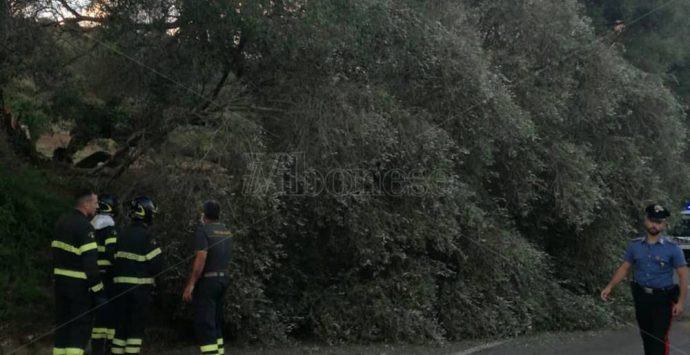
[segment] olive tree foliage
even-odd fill
[[[142,193],[153,195],[161,206],[154,230],[162,242],[168,269],[159,282],[160,307],[166,317],[189,319],[179,294],[188,270],[192,236],[203,200],[214,197],[223,205],[223,218],[236,237],[226,311],[229,335],[240,341],[272,342],[295,338],[331,341],[436,341],[521,334],[539,330],[587,329],[605,324],[615,317],[592,297],[608,276],[638,220],[638,211],[652,199],[675,206],[687,191],[685,112],[661,78],[633,67],[615,49],[597,37],[579,2],[570,0],[557,5],[544,1],[405,1],[146,1],[40,1],[28,3],[24,10],[42,8],[39,16],[23,11],[12,17],[46,39],[46,44],[25,50],[37,58],[26,67],[34,69],[45,51],[53,51],[59,67],[33,72],[4,59],[1,68],[18,72],[42,95],[44,105],[31,108],[57,120],[75,120],[75,147],[96,136],[111,135],[121,144],[121,153],[89,174],[104,187],[129,198]],[[41,82],[36,73],[51,73],[60,81]],[[3,75],[5,88],[22,87]]]
[[[576,268],[569,262],[564,263],[564,272],[582,275],[600,266],[600,260],[617,258],[610,248],[600,246],[616,241],[616,236],[628,235],[642,207],[653,200],[663,201],[675,206],[687,191],[686,170],[682,160],[686,138],[685,113],[670,91],[662,85],[660,78],[644,73],[627,63],[600,37],[594,37],[578,3],[568,2],[569,13],[563,15],[547,5],[519,4],[507,7],[483,2],[485,17],[481,22],[486,30],[485,45],[493,51],[508,51],[505,55],[495,56],[498,67],[516,68],[515,83],[516,102],[530,114],[540,133],[539,144],[530,149],[535,158],[520,160],[540,162],[527,168],[528,173],[538,172],[535,184],[521,183],[522,188],[530,186],[536,199],[527,210],[506,197],[511,210],[522,212],[517,220],[528,238],[538,237],[547,251],[560,259],[575,261]],[[586,291],[594,291],[600,278],[581,280]],[[548,13],[557,14],[561,21],[545,20]],[[531,31],[524,31],[525,23],[536,25]],[[532,75],[524,72],[525,68],[536,70]],[[495,43],[510,43],[494,49]],[[561,27],[569,23],[568,32]],[[509,171],[525,171],[511,167]],[[566,274],[568,280],[575,275]]]
[[[624,24],[622,31],[616,36],[616,46],[624,57],[643,71],[661,76],[665,84],[673,90],[682,100],[687,105],[690,101],[690,86],[687,81],[690,76],[690,67],[688,63],[690,52],[690,47],[684,39],[690,35],[690,24],[687,20],[690,10],[690,4],[682,1],[663,1],[659,0],[651,1],[628,0],[606,1],[586,0],[584,4],[595,28],[598,33],[611,31],[616,25]]]

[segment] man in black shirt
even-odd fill
[[[201,354],[224,355],[224,344],[222,330],[224,324],[223,317],[223,303],[224,295],[229,283],[229,270],[232,235],[225,225],[219,222],[220,212],[220,204],[215,201],[208,201],[203,204],[202,224],[197,230],[195,236],[195,247],[196,253],[192,270],[183,294],[183,302],[192,302],[194,317],[194,326],[197,338],[200,344]]]
[[[57,329],[55,333],[53,355],[82,355],[89,340],[93,316],[90,310],[93,303],[100,303],[104,301],[103,288],[97,263],[97,244],[94,237],[94,231],[89,221],[94,216],[97,209],[97,195],[90,189],[81,189],[75,196],[75,206],[74,210],[62,216],[55,225],[51,246],[53,255],[55,287]]]
[[[137,198],[130,202],[130,209],[129,216],[133,222],[118,235],[117,244],[117,250],[114,256],[113,282],[116,296],[115,305],[117,320],[115,334],[112,343],[112,354],[140,354],[145,330],[145,325],[154,285],[154,277],[161,272],[161,249],[156,246],[149,228],[153,222],[154,215],[158,211],[151,198],[143,196]]]

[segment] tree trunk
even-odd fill
[[[0,0],[0,106],[0,110],[4,110],[4,101],[2,101],[2,88],[5,85],[7,76],[4,69],[9,54],[9,50],[8,46],[9,42],[9,27],[10,17],[9,4],[8,0]]]

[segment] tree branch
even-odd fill
[[[203,112],[215,101],[223,87],[230,73],[230,69],[228,65],[225,65],[222,73],[221,78],[214,88],[210,97],[206,99],[202,105],[199,109],[194,111],[199,111]]]
[[[127,140],[126,144],[112,155],[113,156],[102,164],[90,170],[88,174],[91,175],[95,175],[99,173],[103,170],[109,167],[112,167],[117,164],[118,161],[123,160],[127,156],[131,149],[135,148],[143,138],[145,134],[145,130],[141,130],[132,134]],[[125,160],[118,169],[118,170],[122,168],[122,166],[129,165]]]
[[[83,15],[74,9],[68,4],[66,0],[59,0],[59,3],[72,14],[77,21],[76,22],[88,21],[92,22],[103,23],[105,22],[105,18],[103,18],[88,16]]]
[[[84,15],[80,13],[69,5],[66,0],[58,0],[61,5],[74,17],[70,18],[65,18],[57,23],[69,23],[92,22],[103,24],[109,21],[109,17],[96,17]],[[180,22],[177,20],[171,23],[156,21],[152,23],[138,23],[134,21],[131,21],[130,25],[138,29],[162,29],[166,30],[180,27]]]

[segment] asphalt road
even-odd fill
[[[549,354],[568,355],[591,354],[595,355],[614,354],[637,355],[643,355],[642,341],[634,321],[625,325],[622,329],[592,332],[543,334],[539,336],[510,340],[497,346],[473,353],[487,355],[514,355]],[[690,355],[690,289],[686,301],[686,308],[684,314],[672,323],[670,335],[671,355]],[[623,288],[628,287],[622,283],[617,288]]]
[[[413,355],[426,354],[468,355],[472,354],[489,355],[541,355],[545,354],[572,355],[590,354],[595,355],[609,355],[613,354],[630,355],[643,355],[642,342],[635,321],[633,321],[624,325],[621,329],[589,332],[549,333],[534,336],[482,342],[454,343],[435,346],[400,346],[382,345],[360,346],[300,346],[292,348],[260,349],[230,349],[232,354],[252,355],[259,354],[285,355],[290,354],[319,354],[338,355],[351,354],[374,355],[405,354]],[[690,355],[690,309],[686,309],[683,315],[672,324],[670,335],[671,355]],[[194,354],[193,349],[180,349],[173,353],[167,352],[172,355],[181,355]],[[685,304],[690,307],[690,294]],[[623,283],[619,288],[626,288]]]
[[[520,355],[543,354],[576,355],[584,354],[601,355],[608,354],[643,355],[642,342],[637,329],[630,326],[623,329],[614,331],[589,332],[561,334],[546,334],[531,338],[526,338],[510,341],[498,346],[474,353],[484,355]],[[670,335],[671,355],[690,355],[690,321],[685,320],[673,324]]]
[[[247,348],[227,347],[225,353],[236,355],[283,355],[300,354],[348,355],[352,354],[371,355],[396,355],[400,354],[415,355],[429,354],[452,355],[543,355],[547,354],[568,355],[579,355],[583,354],[602,355],[620,354],[625,355],[643,355],[642,343],[637,329],[630,325],[622,329],[590,332],[548,333],[530,337],[482,342],[468,342],[437,345],[345,345],[341,346],[311,345],[285,346],[270,348],[251,347]],[[672,355],[690,355],[690,317],[673,324],[670,337]],[[186,355],[195,355],[199,353],[197,347],[188,345],[177,347],[167,345],[157,351],[152,349],[145,351],[146,354]],[[40,347],[21,350],[15,355],[51,354],[49,343]],[[12,346],[3,350],[16,348]],[[8,353],[0,350],[0,354]]]
[[[642,342],[635,321],[624,325],[621,329],[588,332],[548,333],[513,339],[502,339],[433,345],[390,345],[386,344],[368,345],[350,345],[338,346],[308,345],[284,346],[273,348],[262,348],[252,347],[248,348],[226,347],[226,353],[237,355],[257,355],[261,354],[272,355],[308,354],[344,355],[348,354],[378,355],[407,354],[411,355],[430,354],[465,355],[475,354],[486,355],[526,355],[539,354],[576,355],[585,354],[600,355],[609,354],[642,355]],[[674,321],[670,333],[671,355],[690,355],[690,295],[685,303],[688,307],[680,318]],[[147,354],[185,355],[198,354],[198,347],[188,345],[180,346],[157,344],[152,349],[148,349]],[[49,343],[16,352],[17,355],[51,354]],[[9,344],[0,344],[0,355],[4,354],[18,346]],[[625,284],[618,287],[625,288]]]

